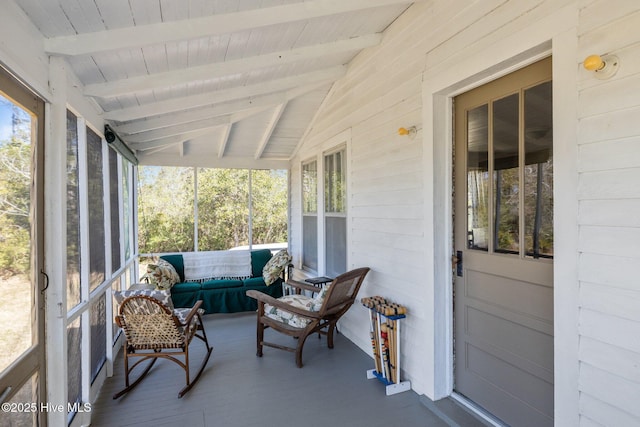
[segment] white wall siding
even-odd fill
[[[299,162],[319,151],[323,143],[346,129],[352,130],[349,157],[349,267],[365,265],[373,268],[360,295],[382,294],[410,307],[403,334],[404,369],[416,392],[438,397],[443,392],[434,369],[449,352],[445,323],[448,315],[441,313],[447,290],[447,251],[450,246],[450,212],[447,208],[450,186],[450,148],[450,125],[440,123],[449,119],[446,98],[509,71],[546,50],[554,52],[555,103],[558,189],[569,196],[557,199],[557,253],[561,264],[556,271],[556,343],[557,388],[556,393],[557,422],[567,425],[640,425],[640,416],[636,406],[640,385],[638,335],[640,331],[640,286],[632,270],[640,261],[640,96],[640,11],[636,0],[464,1],[435,1],[414,5],[385,32],[382,45],[366,50],[353,60],[347,76],[335,84],[293,161],[293,192],[299,191]],[[599,80],[580,66],[587,54],[618,54],[621,64],[618,74],[610,80]],[[367,311],[356,307],[346,315],[340,330],[369,353]],[[414,140],[396,135],[397,127],[417,125],[419,132]],[[293,215],[292,234],[299,236],[300,226]]]
[[[615,53],[620,59],[619,73],[609,80],[598,80],[590,73],[580,69],[579,96],[580,101],[578,133],[579,155],[579,277],[580,281],[579,314],[580,347],[579,354],[580,425],[639,425],[640,373],[640,285],[633,267],[640,264],[640,189],[640,124],[637,118],[640,111],[640,36],[637,29],[640,24],[640,7],[635,1],[599,1],[584,2],[580,17],[578,59],[593,53]]]

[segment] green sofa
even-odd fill
[[[257,307],[257,301],[246,296],[246,291],[252,289],[260,291],[277,298],[283,296],[283,278],[279,278],[269,286],[266,286],[262,275],[263,268],[272,256],[270,249],[251,250],[252,277],[244,280],[226,279],[207,280],[201,283],[197,282],[185,282],[184,271],[184,261],[181,254],[164,255],[160,257],[172,264],[179,276],[181,282],[172,286],[171,291],[174,307],[191,307],[199,300],[203,301],[202,307],[207,314],[214,313],[231,313],[249,311],[255,311]]]

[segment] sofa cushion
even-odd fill
[[[243,280],[243,283],[245,287],[254,287],[252,288],[259,287],[265,287],[266,285],[264,280],[262,276],[258,277],[256,277],[248,279]]]
[[[184,262],[183,258],[181,254],[175,254],[173,255],[164,255],[160,257],[160,258],[165,260],[171,264],[177,272],[181,282],[185,282],[184,269]]]
[[[171,296],[171,292],[169,290],[147,289],[130,289],[123,291],[115,291],[113,294],[115,299],[118,304],[122,304],[125,299],[132,296],[144,295],[152,297],[158,300],[165,305],[170,309],[173,310],[174,306]]]
[[[271,258],[272,257],[270,249],[260,249],[251,251],[252,277],[262,277],[262,272],[264,267]]]
[[[281,275],[283,270],[291,261],[291,257],[286,249],[282,249],[273,256],[265,265],[262,272],[262,275],[267,286],[271,285]]]
[[[192,282],[182,282],[184,283],[179,283],[175,285],[170,289],[173,294],[182,293],[198,292],[201,288],[201,284],[200,283]]]
[[[201,285],[201,289],[205,290],[210,289],[218,289],[231,288],[242,287],[244,283],[240,280],[234,279],[217,279],[213,280],[204,281]]]

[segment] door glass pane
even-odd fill
[[[31,197],[32,171],[31,167],[32,149],[32,135],[35,135],[35,119],[24,109],[0,93],[0,230],[0,310],[0,322],[3,326],[0,336],[0,373],[36,342],[36,335],[32,323],[34,308],[34,298],[30,275],[31,261],[31,222],[32,208]]]
[[[512,253],[518,253],[519,249],[519,159],[518,155],[519,151],[519,126],[518,122],[519,112],[519,94],[514,94],[493,102],[493,153],[494,175],[493,173],[495,203],[494,208],[494,248],[495,252]]]
[[[86,129],[87,139],[87,159],[88,181],[89,225],[89,250],[90,272],[90,290],[93,290],[105,280],[105,233],[104,200],[104,173],[103,162],[102,141],[100,137],[89,128]]]
[[[67,221],[67,308],[70,309],[77,305],[80,301],[80,255],[79,190],[78,159],[78,141],[77,118],[73,113],[67,110]]]
[[[524,203],[526,255],[535,257],[553,257],[553,157],[552,153],[553,143],[552,112],[552,85],[550,81],[526,90],[524,94],[525,148],[525,199]]]
[[[488,250],[489,222],[489,203],[488,132],[488,105],[486,104],[468,111],[467,118],[467,215],[467,240],[469,249]]]

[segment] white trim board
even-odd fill
[[[577,425],[579,411],[578,402],[577,299],[577,198],[566,195],[577,195],[576,140],[577,105],[574,98],[577,91],[577,72],[575,54],[577,39],[577,11],[575,3],[554,12],[523,30],[515,32],[495,43],[466,57],[452,57],[439,64],[426,64],[422,88],[423,110],[423,159],[425,171],[433,171],[424,175],[425,259],[433,259],[433,265],[426,267],[425,300],[431,303],[424,309],[427,320],[424,330],[427,350],[424,355],[426,395],[434,401],[452,394],[453,388],[453,319],[450,259],[453,249],[451,238],[453,231],[451,198],[452,190],[452,100],[455,95],[481,85],[551,54],[554,58],[553,80],[562,83],[554,86],[554,132],[557,141],[568,141],[561,149],[554,148],[556,193],[565,195],[557,198],[555,219],[556,249],[555,283],[563,283],[554,289],[555,343],[555,416],[557,425]]]

